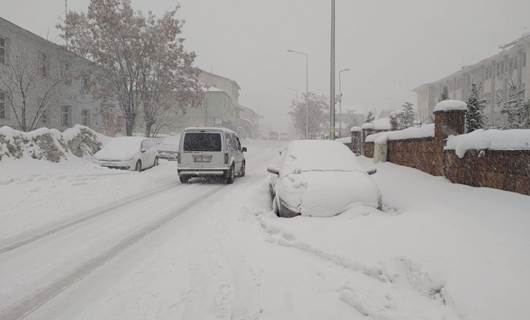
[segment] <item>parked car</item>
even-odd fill
[[[177,161],[178,154],[179,150],[180,139],[180,135],[175,136],[171,136],[162,138],[157,146],[158,156],[162,159],[166,159],[172,161]]]
[[[224,179],[225,183],[230,184],[234,182],[236,176],[241,177],[245,176],[246,166],[246,161],[244,155],[248,148],[242,147],[239,136],[234,132],[225,128],[187,128],[181,135],[178,157],[178,172],[181,183],[187,183],[192,177],[220,177]]]
[[[117,138],[114,138],[101,150],[94,155],[100,166],[112,168],[121,169],[140,171],[152,167],[157,166],[159,161],[154,141],[150,139],[141,137],[121,137]]]
[[[322,140],[303,140],[290,142],[282,152],[276,165],[267,169],[271,175],[269,185],[273,201],[273,209],[280,217],[309,216],[335,216],[345,211],[353,205],[357,204],[380,209],[382,208],[381,192],[369,174],[374,174],[375,170],[366,173],[357,162],[354,154],[345,146],[339,142]]]

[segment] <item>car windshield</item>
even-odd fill
[[[186,133],[184,140],[184,148],[183,146],[185,152],[220,152],[222,149],[222,141],[220,133],[204,133]]]

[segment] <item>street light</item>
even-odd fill
[[[339,101],[340,105],[339,114],[339,136],[342,137],[342,131],[343,113],[343,109],[342,111],[343,104],[343,100],[342,81],[342,73],[345,72],[351,71],[350,67],[339,71],[339,95],[340,99]]]
[[[306,91],[305,100],[306,106],[305,137],[307,139],[309,139],[309,103],[308,99],[309,89],[309,53],[304,52],[300,51],[292,50],[289,49],[287,52],[305,56],[306,60]]]
[[[330,66],[330,139],[333,140],[335,139],[335,112],[336,94],[335,83],[336,67],[335,63],[336,35],[336,19],[335,0],[331,0],[331,43]]]

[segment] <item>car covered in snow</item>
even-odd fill
[[[159,159],[155,143],[152,139],[141,137],[117,137],[119,138],[114,138],[99,151],[95,155],[98,164],[104,167],[139,171],[159,165]]]
[[[338,215],[346,211],[353,206],[358,205],[381,209],[382,205],[381,191],[369,175],[374,174],[375,170],[366,171],[358,164],[355,156],[344,144],[335,141],[317,140],[297,140],[289,143],[286,148],[281,151],[277,164],[266,169],[271,174],[269,185],[273,201],[273,208],[276,214],[281,217],[294,217],[299,215],[328,217]]]
[[[211,128],[201,127],[199,128],[187,128],[181,135],[178,159],[178,172],[181,183],[187,183],[191,178],[198,177],[218,177],[223,178],[225,183],[229,184],[233,183],[236,177],[245,177],[246,161],[244,154],[247,150],[247,147],[242,147],[239,136],[235,132],[225,128]]]
[[[180,139],[180,135],[175,136],[170,136],[159,139],[159,143],[157,146],[158,155],[160,159],[166,159],[172,161],[177,161],[178,154],[179,150]]]

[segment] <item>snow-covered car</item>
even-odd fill
[[[369,175],[374,174],[375,170],[366,171],[358,164],[354,154],[343,144],[335,141],[315,140],[297,140],[289,143],[281,153],[276,165],[267,169],[271,175],[269,185],[273,201],[273,209],[278,216],[285,217],[292,217],[302,215],[327,217],[339,215],[355,205],[361,205],[381,209],[382,205],[381,191]]]
[[[178,156],[180,139],[180,135],[175,136],[171,136],[167,137],[161,139],[160,142],[157,146],[158,154],[159,158],[168,160],[173,161],[177,161]]]
[[[151,139],[140,137],[121,137],[113,139],[101,150],[94,155],[100,166],[105,167],[130,170],[141,171],[158,165],[159,160],[156,146],[153,140]]]

